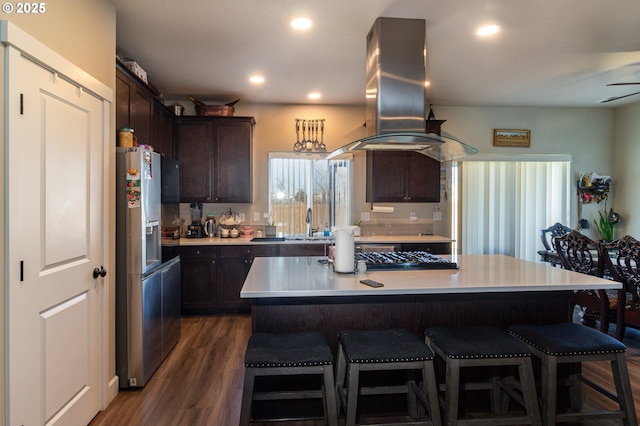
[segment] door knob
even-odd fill
[[[105,277],[107,273],[107,272],[101,264],[100,268],[94,268],[93,273],[93,278],[96,279],[100,276],[101,277]]]

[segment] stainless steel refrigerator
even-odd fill
[[[117,148],[116,187],[116,370],[121,388],[144,386],[177,342],[180,335],[180,260],[178,256],[163,263],[161,240],[161,179],[162,175],[160,155],[145,149],[135,147],[131,148]]]

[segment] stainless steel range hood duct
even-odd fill
[[[449,136],[441,136],[426,132],[425,114],[426,110],[425,91],[426,57],[426,21],[421,19],[386,18],[382,17],[376,20],[367,37],[366,80],[366,137],[348,144],[332,152],[330,158],[354,150],[401,150],[416,151],[440,161],[450,160],[477,153],[476,149]]]

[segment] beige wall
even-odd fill
[[[612,174],[613,182],[613,191],[615,195],[613,207],[621,215],[622,220],[616,231],[616,236],[620,237],[628,234],[640,239],[640,221],[639,217],[640,207],[640,200],[638,186],[640,182],[640,169],[639,165],[640,157],[640,101],[616,110],[615,117],[615,127],[613,147],[613,169]]]
[[[1,14],[0,18],[10,21],[109,87],[115,92],[115,10],[108,0],[57,0],[46,3],[47,11],[40,15]],[[3,402],[0,406],[0,424],[5,424],[4,369],[0,373],[2,385],[0,389]],[[4,348],[4,299],[0,304],[0,339]],[[109,373],[112,377],[115,373],[115,359],[113,355],[110,360]],[[112,106],[109,127],[115,128],[114,111]],[[0,182],[0,198],[4,200],[4,182]],[[5,65],[0,62],[0,77],[4,80],[3,70]],[[0,285],[0,299],[4,294],[4,280]],[[4,134],[4,122],[0,119],[0,134]],[[4,277],[4,261],[0,266],[0,276]],[[4,117],[3,103],[0,103],[0,116]],[[0,356],[4,365],[4,351],[0,351]],[[0,100],[5,98],[0,85]],[[4,224],[4,211],[0,211],[1,219]],[[4,243],[0,248],[4,259]],[[114,354],[116,350],[112,347],[108,353]],[[0,168],[5,160],[0,158]],[[4,171],[0,171],[0,179],[4,175]],[[0,237],[4,242],[4,233]],[[0,149],[0,156],[5,152]]]
[[[475,147],[483,154],[521,155],[530,154],[570,154],[572,158],[572,176],[593,171],[605,175],[613,174],[612,146],[614,119],[614,110],[602,108],[509,108],[480,107],[435,107],[436,118],[446,120],[442,127],[443,131],[453,135]],[[254,202],[250,205],[233,205],[234,209],[245,214],[248,223],[253,223],[253,212],[268,212],[268,182],[267,155],[269,151],[291,151],[295,138],[294,118],[326,118],[325,142],[329,150],[337,148],[350,141],[364,135],[364,106],[339,106],[259,105],[238,103],[236,107],[236,115],[254,116],[256,120],[254,143]],[[440,203],[420,203],[394,204],[395,212],[391,214],[371,213],[372,221],[392,222],[397,221],[409,222],[409,212],[415,212],[420,220],[433,224],[435,234],[450,236],[450,221],[432,221],[433,211],[437,208],[443,211],[445,219],[449,213],[450,201],[443,198]],[[493,147],[493,128],[531,129],[531,148]],[[370,212],[370,206],[365,200],[365,157],[362,152],[355,155],[354,220],[360,219],[360,212]],[[586,205],[583,209],[583,217],[591,222],[601,205]],[[212,204],[206,204],[205,213],[219,214],[231,206]],[[571,226],[575,227],[577,223],[577,208],[572,204]],[[182,216],[188,220],[188,208],[183,208]],[[189,107],[189,102],[180,101],[184,105]],[[612,202],[618,193],[614,190]]]

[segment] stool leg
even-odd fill
[[[437,389],[437,384],[435,374],[433,361],[425,361],[423,365],[423,383],[426,390],[427,399],[428,403],[429,415],[433,424],[437,426],[441,424],[440,410]]]
[[[355,425],[356,419],[359,388],[359,364],[355,363],[349,363],[347,370],[347,398],[345,410],[346,412],[346,426],[351,426]]]
[[[537,425],[541,425],[541,418],[537,400],[534,375],[531,360],[530,358],[524,358],[519,366],[520,384],[521,389],[526,411],[532,420],[532,424]]]
[[[239,424],[241,426],[248,426],[249,424],[251,412],[253,395],[253,391],[255,375],[255,372],[253,368],[246,368],[244,381],[243,392],[241,407],[241,412]]]
[[[329,426],[337,426],[338,422],[337,419],[338,418],[336,402],[335,388],[333,376],[333,365],[325,365],[323,369],[324,371],[324,395],[325,415]]]
[[[418,419],[420,416],[418,412],[417,396],[415,390],[417,386],[416,382],[407,378],[406,386],[407,388],[407,398],[408,414],[411,419]]]
[[[458,419],[458,406],[460,382],[460,365],[459,360],[455,359],[447,358],[446,361],[445,397],[445,405],[444,409],[445,413],[445,424],[452,426],[456,426]]]
[[[611,362],[611,366],[613,375],[618,398],[621,410],[625,412],[626,416],[622,423],[626,426],[637,425],[637,417],[634,404],[625,356],[625,353],[618,353],[615,360]]]
[[[547,426],[551,426],[555,425],[556,409],[557,363],[556,357],[543,354],[541,361],[541,384],[543,420],[543,425]]]
[[[335,392],[337,408],[337,413],[339,414],[342,406],[345,406],[346,403],[345,398],[344,383],[346,371],[346,359],[344,353],[340,344],[339,345],[337,355],[336,373],[335,386]],[[346,407],[345,412],[346,414]]]

